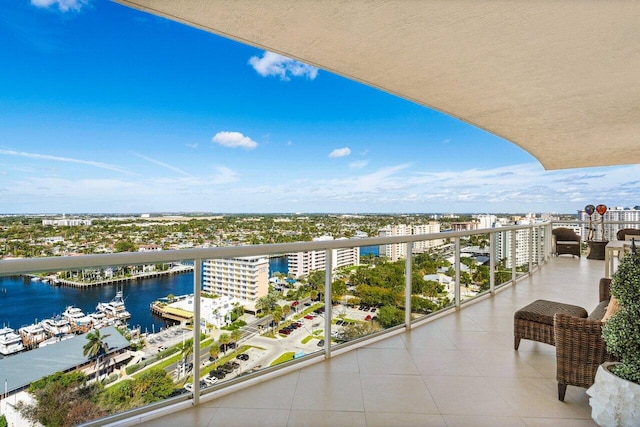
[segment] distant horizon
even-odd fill
[[[73,213],[69,212],[61,213],[0,213],[0,217],[7,216],[55,216],[60,217],[65,216],[69,217],[78,216],[136,216],[145,219],[164,216],[190,216],[199,217],[222,216],[249,216],[253,215],[264,216],[323,216],[332,215],[375,216],[418,216],[437,215],[441,216],[454,215],[466,216],[479,215],[526,215],[530,214],[537,215],[577,216],[577,209],[575,213],[545,212],[403,212],[391,213],[387,212],[383,213],[379,212],[194,212],[92,212],[79,212]],[[148,217],[140,217],[143,215],[151,215]]]
[[[576,212],[588,203],[615,206],[635,205],[640,198],[640,165],[633,165],[546,171],[536,159],[518,145],[445,114],[297,61],[105,0],[27,0],[6,2],[0,10],[0,53],[8,66],[0,68],[0,209],[18,213],[47,212],[217,212],[437,212]]]

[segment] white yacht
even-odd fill
[[[126,323],[127,320],[130,319],[131,315],[126,309],[125,305],[122,291],[117,291],[115,297],[110,302],[104,303],[98,303],[96,310],[104,314],[107,318],[121,321],[122,323]]]
[[[34,324],[22,327],[19,329],[19,333],[22,338],[24,344],[30,347],[38,344],[43,341],[47,338],[47,334],[40,322]]]
[[[70,324],[68,320],[61,316],[55,316],[54,318],[48,319],[43,320],[41,324],[47,333],[52,336],[58,335],[67,334],[71,332],[71,328]]]
[[[68,306],[64,312],[62,316],[68,321],[73,331],[85,332],[89,330],[92,324],[92,318],[84,314],[80,308],[72,306]]]
[[[14,330],[8,327],[3,327],[5,328],[0,329],[0,354],[7,356],[21,351],[24,349],[23,343],[20,335],[16,334]]]

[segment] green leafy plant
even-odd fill
[[[624,256],[621,260],[618,268],[611,282],[611,294],[618,299],[621,309],[604,324],[602,334],[607,346],[607,350],[612,354],[620,358],[621,362],[613,368],[612,372],[621,378],[640,384],[640,251],[637,252],[634,241],[631,253]]]

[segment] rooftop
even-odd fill
[[[6,381],[9,392],[21,389],[43,377],[59,372],[65,372],[86,363],[90,360],[87,356],[83,355],[83,347],[88,342],[85,338],[86,333],[54,344],[20,353],[0,360],[0,369],[2,380]],[[112,325],[101,330],[101,335],[109,335],[104,341],[108,344],[110,353],[128,347],[129,343]]]

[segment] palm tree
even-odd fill
[[[218,356],[220,351],[219,344],[215,342],[210,346],[209,351],[210,357],[213,359],[217,359]]]
[[[237,344],[240,339],[242,335],[242,332],[238,329],[234,329],[231,333],[230,337],[231,341],[235,343],[236,345],[236,351],[237,349]]]
[[[96,359],[96,381],[99,377],[99,370],[98,372],[100,355],[105,354],[109,350],[109,346],[105,339],[111,334],[101,335],[99,329],[95,329],[86,335],[88,341],[83,347],[83,355],[88,357]]]
[[[224,349],[224,353],[226,356],[227,344],[230,342],[231,338],[229,334],[224,333],[219,336],[219,340],[221,347],[222,345]]]
[[[187,358],[193,353],[193,338],[190,338],[185,341],[179,346],[183,360],[182,366],[186,373]]]

